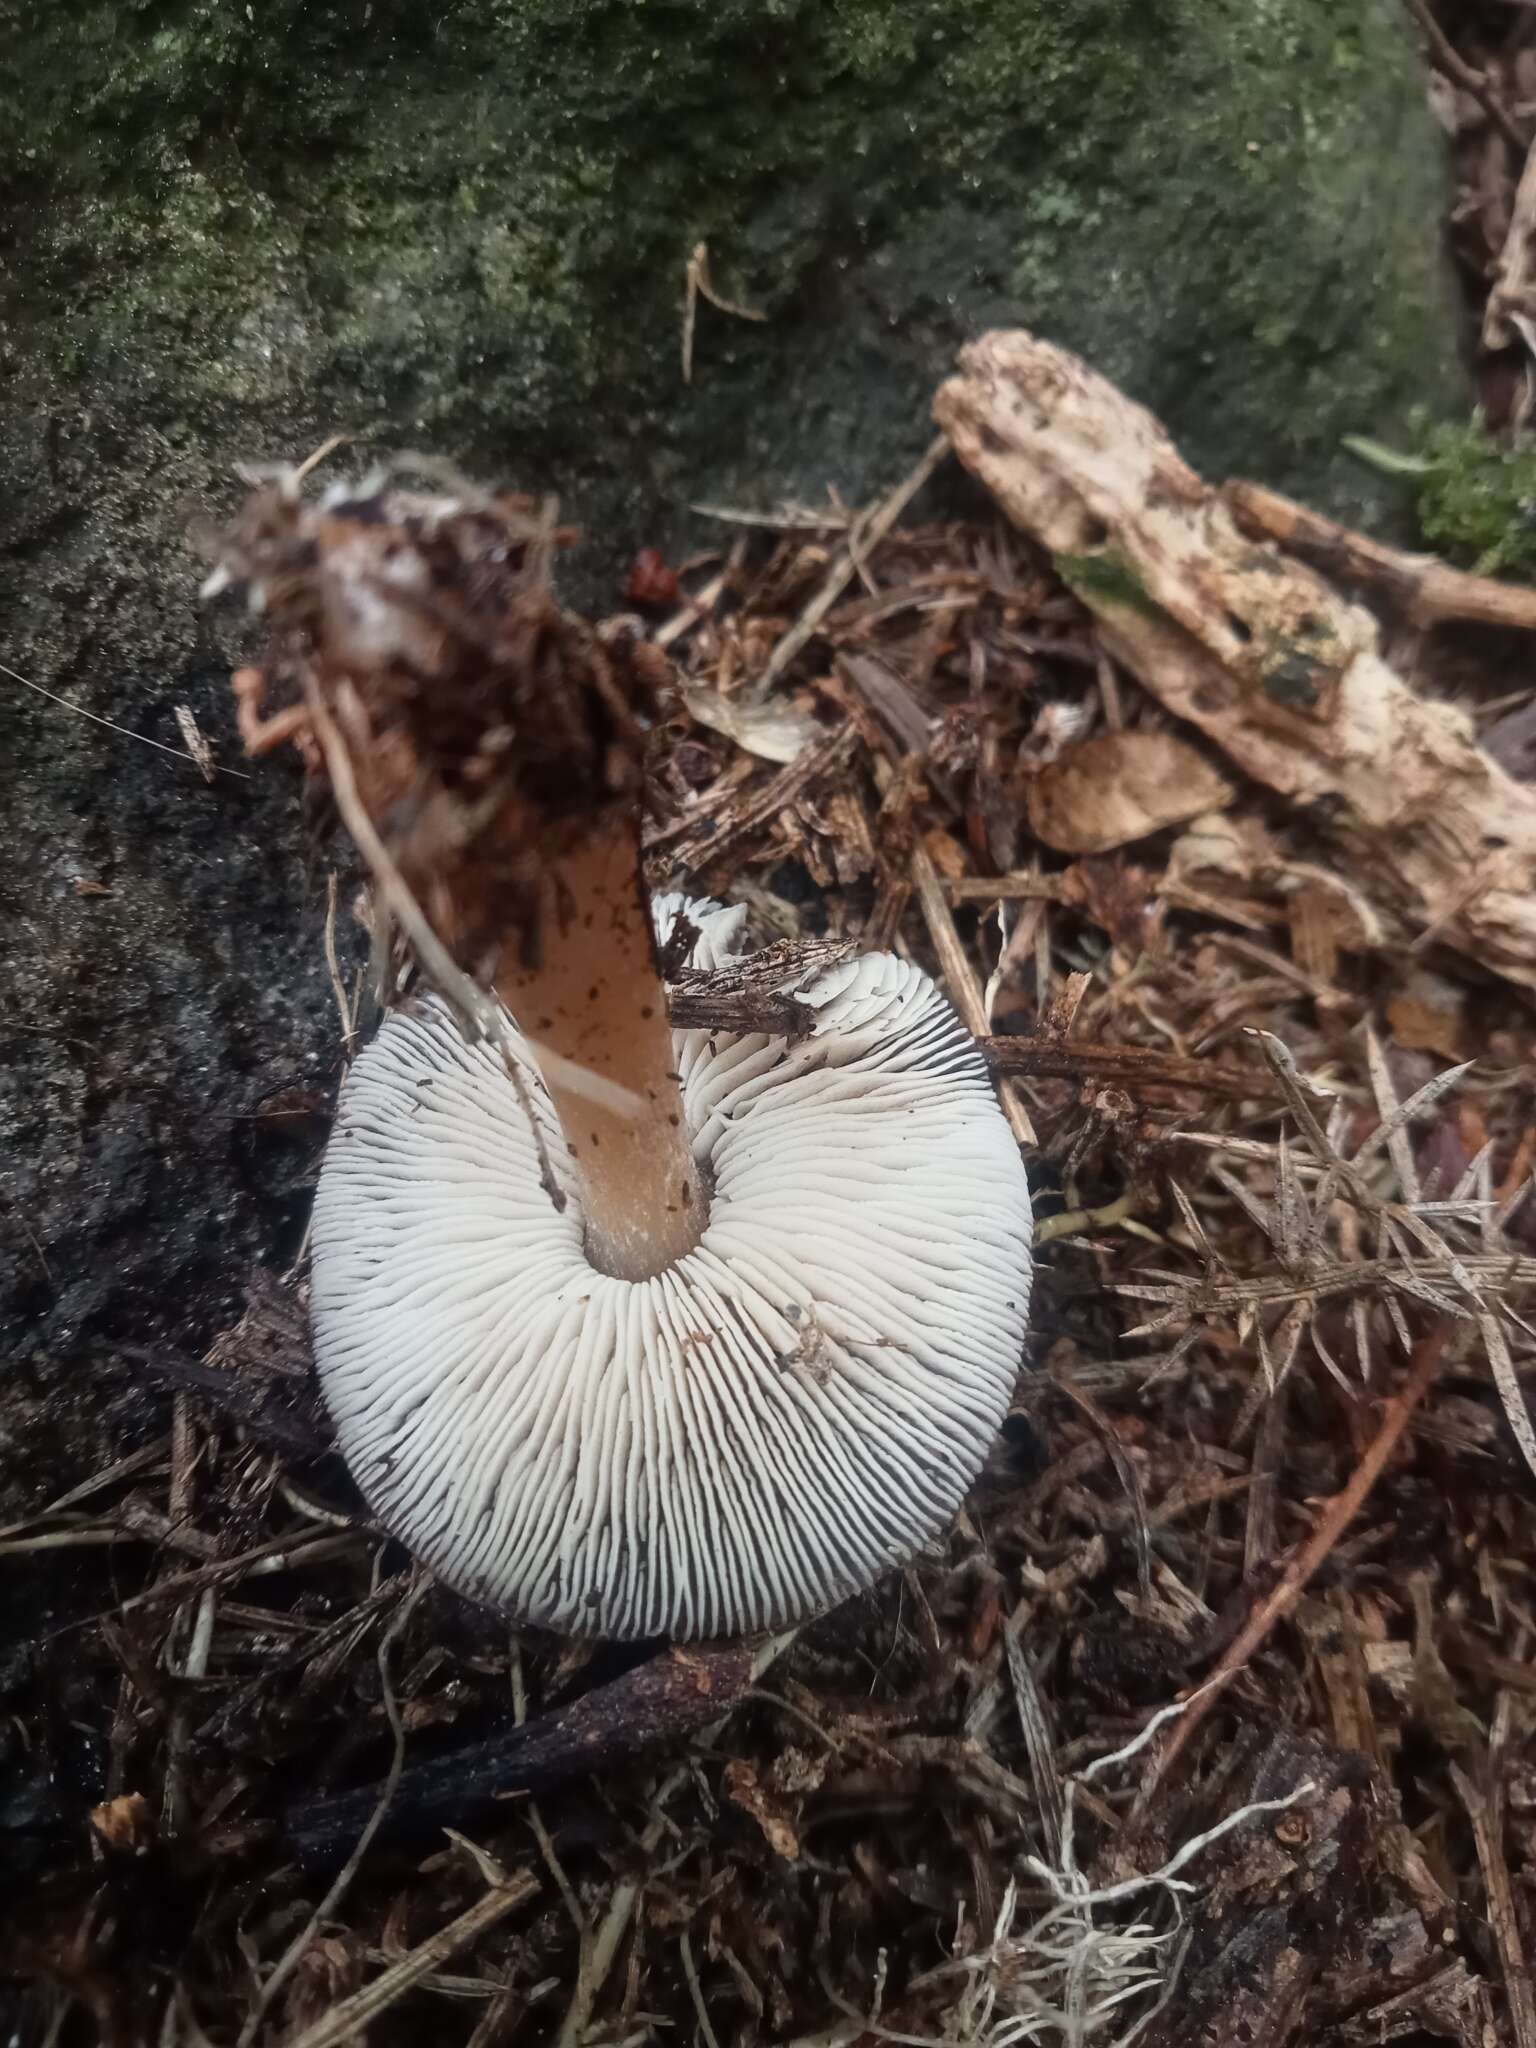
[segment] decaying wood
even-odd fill
[[[1360,534],[1260,484],[1234,479],[1222,491],[1240,526],[1253,538],[1273,540],[1314,558],[1315,565],[1339,580],[1357,582],[1383,590],[1420,627],[1458,620],[1528,631],[1536,630],[1536,590],[1453,568],[1436,557],[1405,552]]]
[[[1497,2039],[1487,1984],[1470,1973],[1464,1961],[1460,1958],[1407,1989],[1367,2007],[1319,2036],[1320,2048],[1384,2048],[1384,2044],[1405,2038],[1417,2041],[1426,2036],[1459,2044],[1459,2048],[1486,2048]]]
[[[1020,331],[991,333],[962,352],[959,374],[942,385],[934,409],[964,463],[988,485],[1012,521],[1051,550],[1059,573],[1095,614],[1104,645],[1168,710],[1196,725],[1246,772],[1313,814],[1346,847],[1367,896],[1394,909],[1410,933],[1430,933],[1525,987],[1536,987],[1536,792],[1513,781],[1480,749],[1465,713],[1417,697],[1381,656],[1375,620],[1313,571],[1243,534],[1229,505],[1185,464],[1158,421],[1070,353]]]
[[[1536,151],[1528,157],[1517,188],[1504,245],[1498,260],[1483,322],[1482,342],[1485,349],[1498,350],[1511,346],[1518,338],[1511,316],[1536,319]]]
[[[1244,1794],[1255,1802],[1298,1797],[1281,1812],[1255,1815],[1206,1852],[1197,1868],[1205,1890],[1175,2003],[1142,2038],[1152,2048],[1225,2048],[1239,2040],[1249,2048],[1280,2048],[1291,2041],[1323,1959],[1335,1956],[1349,1937],[1363,1902],[1378,1805],[1370,1766],[1358,1755],[1334,1751],[1315,1739],[1286,1733],[1274,1738]]]

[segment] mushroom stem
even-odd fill
[[[707,1215],[706,1193],[689,1142],[654,936],[640,874],[637,819],[619,806],[582,825],[579,836],[557,854],[546,850],[536,943],[522,954],[505,954],[497,976],[497,993],[531,1042],[535,1056],[549,1051],[631,1091],[645,1105],[638,1115],[625,1115],[572,1090],[558,1063],[541,1061],[541,1071],[567,1139],[586,1225],[588,1259],[599,1271],[637,1281],[657,1274],[698,1243]]]

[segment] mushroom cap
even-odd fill
[[[435,998],[393,1013],[350,1070],[313,1212],[313,1312],[317,1366],[345,1458],[379,1518],[452,1586],[526,1621],[585,1636],[698,1638],[784,1627],[863,1589],[945,1527],[980,1468],[1010,1400],[1021,1360],[1030,1285],[1030,1200],[1022,1161],[975,1046],[928,975],[889,954],[868,954],[827,971],[804,992],[810,1027],[803,1039],[679,1030],[675,1042],[692,1149],[713,1190],[699,1245],[653,1279],[606,1277],[587,1262],[568,1151],[527,1052],[516,1086],[497,1047],[470,1043]],[[691,904],[697,965],[720,964],[737,946],[739,913]],[[541,1183],[540,1148],[568,1198],[558,1210]],[[681,901],[656,906],[667,924]]]

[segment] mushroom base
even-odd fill
[[[973,1044],[928,976],[889,955],[871,955],[832,969],[805,994],[815,1022],[800,1040],[679,1031],[674,1045],[693,1158],[715,1180],[711,1212],[698,1244],[653,1277],[633,1281],[597,1273],[584,1253],[579,1190],[554,1109],[530,1061],[524,1075],[539,1139],[496,1052],[466,1043],[435,1001],[392,1015],[350,1073],[315,1203],[313,1293],[317,1364],[344,1455],[381,1520],[452,1585],[521,1619],[576,1634],[695,1639],[788,1626],[864,1588],[946,1526],[978,1472],[1009,1404],[1021,1362],[1030,1284],[1030,1205],[1024,1167]],[[558,1212],[540,1185],[539,1143],[570,1198]]]

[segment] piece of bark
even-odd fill
[[[1342,845],[1371,901],[1389,905],[1409,933],[1430,933],[1522,986],[1536,987],[1536,793],[1514,782],[1482,751],[1464,712],[1417,697],[1380,655],[1376,622],[1311,569],[1242,534],[1229,505],[1185,464],[1158,421],[1070,353],[1020,331],[991,333],[962,351],[959,371],[936,394],[935,413],[965,464],[987,485],[1013,522],[1052,551],[1058,572],[1097,616],[1102,643],[1170,712],[1193,723],[1248,774],[1310,812]]]
[[[1414,1986],[1357,2013],[1319,2036],[1318,2048],[1384,2048],[1384,2044],[1407,2038],[1417,2041],[1427,2035],[1461,2044],[1459,2048],[1484,2048],[1497,2039],[1488,1988],[1459,1958]]]
[[[1256,1814],[1210,1847],[1192,1867],[1200,1898],[1189,1909],[1192,1934],[1179,1985],[1142,2040],[1144,2048],[1279,2048],[1311,2038],[1307,2009],[1314,1984],[1344,1959],[1360,1927],[1379,1814],[1373,1771],[1362,1757],[1333,1750],[1315,1739],[1286,1732],[1270,1743],[1242,1796],[1254,1802],[1281,1799],[1312,1786],[1285,1808]]]
[[[674,1030],[699,1029],[749,1033],[763,1032],[792,1039],[808,1034],[815,1022],[816,1010],[799,993],[854,951],[851,943],[839,940],[780,940],[736,962],[706,971],[681,969],[668,980],[668,1012]]]

